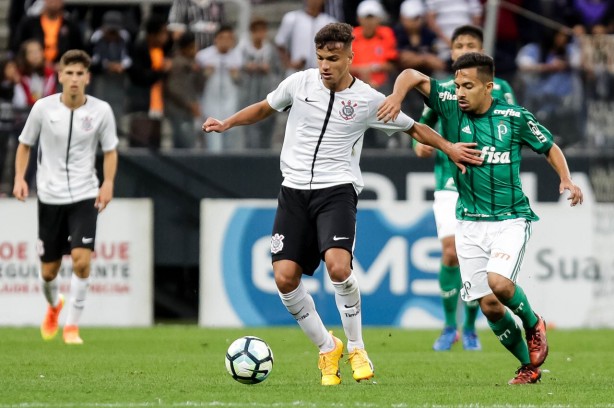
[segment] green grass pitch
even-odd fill
[[[489,331],[480,331],[484,350],[480,352],[464,352],[458,343],[451,352],[436,353],[430,349],[437,332],[424,330],[403,330],[395,328],[365,328],[364,338],[376,372],[375,381],[367,384],[353,382],[349,365],[341,365],[342,385],[324,388],[319,383],[317,352],[298,327],[277,328],[207,329],[191,326],[161,326],[143,329],[82,328],[81,333],[86,343],[82,346],[65,346],[59,337],[50,342],[43,342],[36,328],[0,328],[0,408],[91,407],[384,407],[501,406],[614,406],[614,330],[549,330],[550,354],[545,366],[541,384],[509,387],[506,382],[513,376],[517,363]],[[262,337],[274,351],[275,363],[272,373],[264,383],[250,386],[234,382],[224,368],[224,353],[232,340],[247,334]],[[344,340],[342,329],[336,328],[335,333]]]

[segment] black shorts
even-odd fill
[[[69,254],[73,248],[83,248],[94,249],[98,211],[94,206],[96,199],[88,199],[76,203],[56,205],[38,202],[38,222],[39,232],[38,253],[42,262],[58,261],[64,255]]]
[[[312,275],[318,267],[326,250],[333,247],[346,249],[353,256],[356,229],[357,195],[351,183],[328,188],[313,190],[300,190],[282,186],[278,198],[278,205],[272,233],[271,249],[273,262],[280,260],[292,260],[301,266],[304,274]]]

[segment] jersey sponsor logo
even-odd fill
[[[283,249],[284,244],[283,243],[284,236],[276,233],[272,236],[271,241],[271,254],[275,254],[279,252]]]
[[[508,129],[506,125],[503,121],[500,121],[497,127],[498,136],[500,141],[504,140],[503,139],[503,136],[507,134],[508,133]]]
[[[464,126],[461,130],[463,133],[472,134],[471,130],[469,125]]]
[[[484,146],[481,151],[481,156],[487,163],[492,164],[507,164],[511,163],[510,156],[510,151],[504,152],[496,152],[495,147],[489,146]]]
[[[356,114],[354,109],[357,105],[357,103],[352,103],[350,99],[346,102],[341,100],[343,107],[339,112],[340,116],[347,121],[355,118]]]
[[[457,95],[448,91],[444,91],[446,92],[439,92],[439,94],[438,95],[440,100],[445,101],[456,101],[457,99]]]
[[[547,139],[540,130],[535,122],[532,121],[528,121],[527,124],[532,134],[534,134],[541,143],[546,143]]]
[[[87,116],[82,119],[82,123],[81,126],[83,131],[89,131],[93,129],[93,120],[91,117]]]
[[[506,117],[510,116],[515,117],[520,117],[521,115],[521,113],[511,108],[507,108],[509,109],[503,110],[495,109],[493,113],[496,115],[501,115]]]

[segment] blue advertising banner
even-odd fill
[[[406,325],[408,319],[419,319],[419,325],[439,327],[442,316],[437,279],[441,253],[431,205],[410,206],[405,203],[386,207],[360,206],[357,217],[357,235],[353,268],[361,288],[363,325]],[[202,294],[213,297],[203,303],[210,304],[210,308],[205,307],[204,314],[213,314],[211,324],[225,325],[232,322],[219,313],[224,310],[230,311],[242,326],[296,324],[281,303],[275,286],[270,257],[270,235],[275,213],[275,201],[248,203],[226,201],[222,206],[212,200],[205,215],[205,224],[211,229],[215,223],[217,233],[205,234],[203,254],[206,254]],[[323,263],[312,277],[304,276],[304,282],[314,299],[324,324],[340,324],[340,317],[334,299],[334,293]],[[206,287],[210,285],[221,285],[220,290]],[[226,293],[222,300],[220,291]],[[218,278],[211,280],[213,274]]]

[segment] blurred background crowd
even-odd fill
[[[399,71],[411,67],[438,78],[450,77],[450,35],[457,26],[468,24],[484,26],[489,5],[487,0],[189,0],[122,1],[98,0],[0,0],[7,16],[1,61],[2,83],[0,98],[0,173],[3,194],[10,193],[12,164],[17,139],[29,110],[37,99],[58,92],[56,65],[63,52],[74,47],[87,50],[92,57],[92,79],[87,93],[110,102],[116,116],[122,148],[187,149],[220,153],[250,149],[281,149],[285,119],[283,114],[254,125],[222,135],[201,133],[200,126],[206,116],[224,118],[242,107],[265,98],[281,79],[298,70],[317,67],[313,42],[314,33],[329,22],[342,21],[355,26],[353,74],[387,95]],[[614,87],[614,0],[499,0],[494,47],[497,75],[511,83],[518,100],[550,128],[563,148],[584,150],[614,147],[613,105]],[[366,136],[364,148],[387,149],[409,148],[409,141],[398,135],[392,138],[375,132]],[[423,103],[416,93],[406,100],[405,112],[418,119]]]

